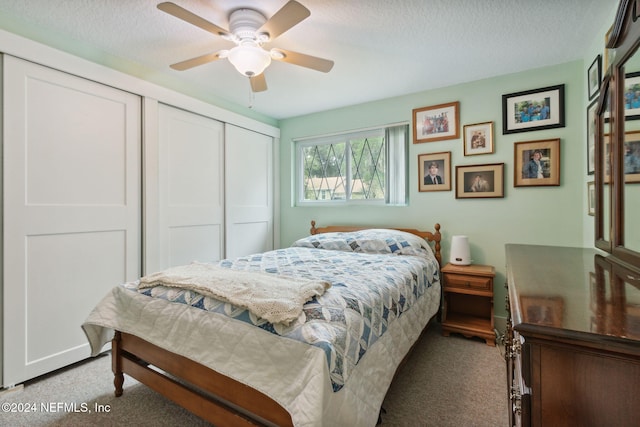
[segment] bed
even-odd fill
[[[233,272],[251,279],[266,276],[299,281],[312,290],[308,302],[282,317],[268,317],[282,314],[282,307],[269,312],[257,312],[226,296],[210,295],[200,288],[194,290],[153,275],[115,287],[93,310],[82,327],[91,345],[92,355],[97,355],[110,340],[116,397],[123,394],[124,374],[130,375],[183,407],[217,426],[266,425],[289,426],[375,425],[386,392],[398,368],[440,307],[440,226],[436,223],[434,232],[409,229],[370,229],[366,227],[332,226],[317,228],[312,220],[311,235],[295,242],[291,247],[195,267]],[[162,278],[184,278],[183,270],[168,269]]]

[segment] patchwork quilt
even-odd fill
[[[137,290],[138,282],[126,285],[130,289],[155,298],[160,298],[228,316],[256,326],[278,335],[307,343],[320,348],[324,351],[329,368],[333,390],[338,392],[342,388],[350,373],[369,348],[387,329],[390,324],[412,306],[438,276],[438,269],[428,263],[424,256],[396,256],[385,254],[368,254],[301,247],[293,247],[220,262],[220,266],[238,270],[261,271],[292,277],[323,280],[331,283],[331,287],[321,296],[314,298],[304,305],[302,314],[288,326],[270,323],[246,310],[225,302],[193,292],[159,285],[149,289]]]
[[[139,281],[117,286],[93,311],[83,326],[95,355],[110,338],[109,330],[114,329],[135,334],[153,343],[199,362],[271,396],[291,413],[295,425],[321,426],[347,422],[351,425],[372,425],[397,366],[429,320],[437,311],[440,299],[439,267],[431,250],[424,240],[408,233],[388,234],[389,229],[354,233],[329,233],[298,240],[292,247],[215,263],[224,268],[247,271],[259,271],[290,277],[326,280],[332,285],[324,294],[305,303],[299,317],[288,325],[270,323],[247,310],[191,291],[158,285],[148,289],[138,289]],[[231,360],[225,347],[235,355]]]

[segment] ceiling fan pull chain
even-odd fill
[[[249,90],[249,103],[248,108],[251,109],[253,108],[255,99],[255,95],[253,91],[250,87]]]

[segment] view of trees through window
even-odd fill
[[[330,200],[355,200],[359,199],[376,200],[385,200],[385,193],[386,153],[384,136],[380,135],[338,142],[306,146],[302,147],[304,196],[305,201]]]

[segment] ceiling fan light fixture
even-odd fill
[[[271,55],[260,46],[249,44],[242,44],[231,49],[228,54],[228,59],[240,73],[246,76],[251,77],[261,74],[271,63]]]

